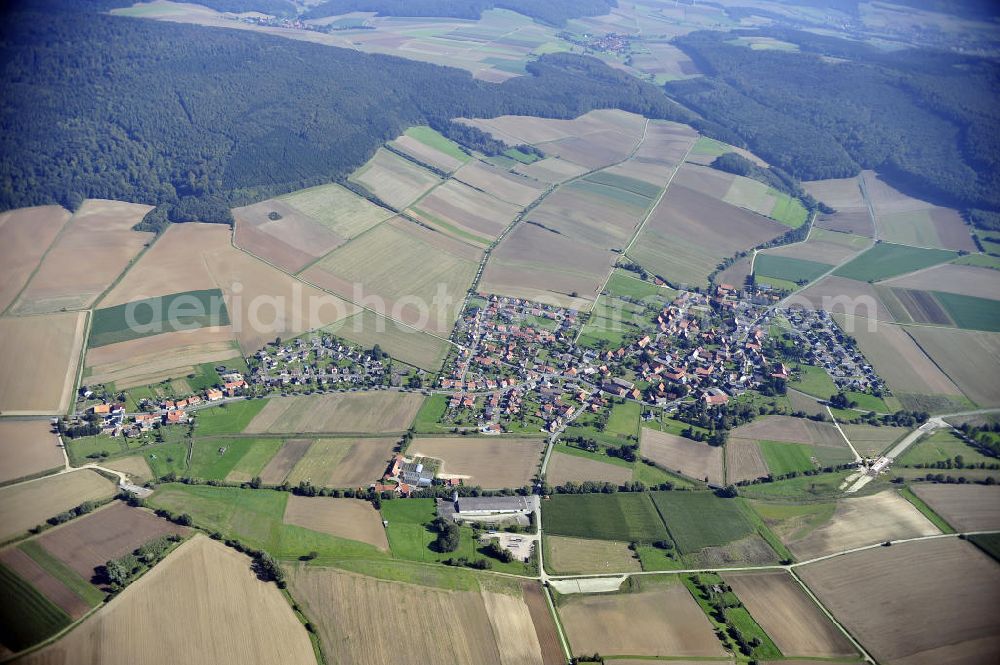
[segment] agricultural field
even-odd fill
[[[795,283],[808,282],[815,280],[830,270],[832,265],[786,256],[777,256],[769,254],[759,254],[753,262],[755,276],[759,278],[774,278]]]
[[[886,490],[874,495],[848,498],[840,500],[830,521],[818,527],[799,540],[786,539],[785,543],[799,560],[807,560],[836,552],[892,540],[938,534],[939,530],[912,505],[894,491]]]
[[[423,397],[419,394],[384,391],[370,392],[340,393],[299,397],[279,397],[270,399],[244,430],[248,434],[267,433],[271,434],[290,433],[300,434],[315,433],[380,433],[403,432],[410,426],[423,401]]]
[[[736,483],[746,480],[754,480],[768,475],[771,471],[757,441],[744,439],[731,438],[725,445],[726,483]]]
[[[129,554],[142,545],[159,537],[174,534],[185,536],[190,530],[176,525],[139,508],[132,508],[117,500],[110,505],[46,532],[34,540],[45,552],[72,570],[82,579],[89,581],[99,576],[98,569],[110,560]]]
[[[975,448],[967,444],[963,438],[956,432],[950,429],[939,429],[931,433],[920,437],[917,442],[908,447],[898,460],[901,465],[910,466],[926,465],[931,467],[940,462],[951,462],[957,457],[961,457],[964,465],[995,462],[995,458],[984,455]]]
[[[813,462],[813,447],[803,444],[768,441],[760,441],[758,444],[771,474],[777,476],[797,472],[801,473],[816,468],[817,464]],[[848,452],[845,461],[849,461],[851,457]]]
[[[268,402],[265,398],[256,400],[241,400],[197,411],[195,418],[197,433],[200,437],[218,434],[236,434],[242,432],[256,415],[263,409]]]
[[[976,331],[960,331],[938,328],[913,326],[905,329],[908,334],[940,369],[955,383],[970,400],[982,407],[1000,405],[1000,397],[996,389],[996,378],[1000,372],[1000,334]]]
[[[618,493],[610,495],[592,494],[563,495],[555,494],[541,504],[545,532],[552,535],[629,542],[650,542],[669,539],[663,520],[659,515],[649,493]]]
[[[653,494],[653,501],[668,526],[670,534],[682,554],[689,555],[694,562],[704,565],[725,565],[735,563],[764,564],[777,562],[776,554],[760,534],[752,513],[741,500],[722,499],[709,492],[658,492]]]
[[[380,148],[370,160],[351,175],[350,180],[362,186],[379,199],[397,210],[403,210],[429,190],[443,181],[437,175],[384,148]]]
[[[882,301],[880,294],[883,289],[868,283],[833,275],[829,275],[795,294],[788,300],[789,306],[800,306],[810,309],[821,309],[834,314],[845,314],[863,319],[858,325],[876,326],[875,321],[893,322],[894,319],[890,310]]]
[[[368,348],[377,344],[394,359],[433,372],[439,369],[450,347],[446,340],[426,333],[366,310],[324,328],[324,332],[328,332]]]
[[[724,481],[724,471],[723,448],[718,446],[711,446],[703,442],[698,442],[676,435],[643,427],[641,437],[640,452],[643,457],[670,471],[705,482],[721,485]]]
[[[541,196],[547,190],[548,186],[531,178],[514,173],[510,173],[480,161],[471,161],[456,172],[453,176],[455,180],[483,191],[500,200],[522,207],[527,206]]]
[[[200,436],[193,442],[188,471],[191,477],[209,480],[227,480],[241,482],[249,481],[253,477],[259,475],[266,463],[275,455],[282,444],[281,439],[228,438],[222,439],[204,438]]]
[[[969,228],[957,210],[940,207],[902,193],[891,186],[872,171],[865,171],[862,176],[873,206],[880,237],[887,242],[918,247],[976,251]]]
[[[787,572],[761,572],[757,573],[729,573],[724,575],[725,582],[730,585],[752,616],[774,642],[784,656],[818,658],[845,658],[855,656],[856,652],[848,639],[801,588]]]
[[[308,439],[292,439],[286,441],[274,456],[264,465],[259,474],[263,483],[271,485],[277,485],[283,483],[294,468],[310,449],[312,445],[312,441]]]
[[[415,161],[428,165],[445,172],[450,173],[457,169],[470,159],[469,155],[462,150],[459,145],[427,126],[416,126],[407,129],[405,133],[387,144],[395,150],[403,153]]]
[[[512,171],[544,183],[553,184],[561,183],[586,173],[588,169],[573,163],[553,157],[546,158],[527,164],[518,164],[513,167]]]
[[[544,561],[548,572],[561,575],[578,574],[633,572],[641,570],[640,563],[635,554],[629,548],[629,542],[564,537],[560,536],[545,536],[544,542],[545,552]]]
[[[86,313],[62,312],[48,315],[0,318],[0,354],[5,360],[0,375],[0,410],[6,415],[32,415],[64,413],[68,408],[72,399],[86,327]],[[31,381],[25,381],[25,377],[31,377]]]
[[[922,291],[937,291],[962,295],[978,298],[997,300],[1000,296],[1000,271],[949,263],[938,265],[918,272],[884,281],[884,286]]]
[[[230,322],[221,291],[216,289],[183,292],[150,298],[116,306],[94,310],[88,342],[89,349],[160,334],[182,331],[192,331],[200,328],[229,326]]]
[[[537,472],[545,446],[545,438],[517,438],[496,436],[482,437],[469,437],[462,436],[442,438],[415,438],[407,449],[407,456],[426,457],[442,460],[438,475],[445,478],[461,478],[464,484],[488,488],[522,487],[530,485]]]
[[[797,228],[806,222],[808,214],[800,202],[756,180],[718,170],[692,165],[686,165],[679,170],[674,180],[677,185],[688,187],[729,204],[770,218],[792,228]]]
[[[0,543],[14,537],[60,513],[75,507],[86,501],[100,500],[113,496],[116,492],[116,485],[91,469],[65,473],[0,489]]]
[[[478,190],[454,180],[450,180],[441,186],[434,189],[408,209],[407,214],[452,237],[480,247],[487,247],[508,227],[521,210],[519,206],[507,203]]]
[[[776,441],[794,443],[804,443],[816,445],[840,447],[847,445],[835,427],[829,423],[823,423],[801,418],[771,415],[760,418],[734,429],[730,435],[735,438]]]
[[[389,547],[380,513],[367,501],[352,499],[337,499],[326,497],[305,497],[292,495],[288,497],[283,519],[284,523],[301,527],[340,538],[367,543],[382,551],[388,551]]]
[[[280,199],[272,199],[231,210],[235,223],[233,241],[237,247],[274,265],[289,273],[295,273],[343,243],[347,240]]]
[[[960,531],[983,531],[1000,529],[1000,490],[996,486],[929,484],[914,484],[911,490],[951,526]]]
[[[1000,588],[1000,567],[971,544],[952,537],[872,549],[800,567],[796,572],[832,613],[860,642],[878,662],[926,665],[990,662],[1000,647],[994,620]]]
[[[461,303],[475,276],[481,255],[480,250],[462,242],[424,228],[399,217],[382,224],[328,255],[303,273],[305,280],[374,309],[381,314],[427,331],[447,335],[458,316]]]
[[[114,470],[119,471],[127,475],[129,481],[135,484],[142,484],[155,480],[150,466],[142,455],[138,456],[134,455],[111,460],[102,460],[101,466]]]
[[[823,228],[813,227],[806,241],[763,250],[763,255],[779,257],[790,257],[830,265],[836,265],[871,246],[871,239],[864,236],[828,230]]]
[[[0,486],[17,479],[40,475],[62,468],[64,464],[64,458],[59,446],[58,436],[52,433],[52,427],[48,420],[16,420],[5,418],[0,421]]]
[[[543,660],[533,619],[518,584],[504,584],[492,589],[493,583],[453,570],[433,581],[442,586],[433,586],[360,575],[335,569],[301,566],[291,570],[290,587],[293,595],[316,624],[320,640],[327,654],[336,654],[338,663],[350,665],[376,665],[400,658],[400,644],[406,644],[404,662],[481,663],[485,665],[498,665],[510,663],[541,664]]]
[[[643,580],[643,590],[629,593],[601,594],[574,594],[561,598],[557,609],[574,655],[598,653],[603,655],[658,656],[690,657],[699,658],[726,655],[710,623],[684,585],[674,578],[663,577],[652,583]]]
[[[909,428],[883,426],[879,427],[867,425],[858,425],[842,424],[841,428],[847,437],[862,456],[876,457],[909,432]]]
[[[0,285],[0,312],[4,311],[13,302],[32,275],[50,246],[71,216],[71,213],[60,206],[51,205],[11,210],[0,213],[0,263],[3,267],[3,279]]]
[[[312,442],[305,454],[301,457],[284,480],[292,484],[297,484],[302,481],[308,481],[317,486],[343,488],[366,486],[383,475],[397,441],[394,437],[384,438],[331,439],[322,439]]]
[[[722,259],[782,235],[788,229],[783,225],[726,203],[702,193],[675,183],[671,185],[663,200],[653,213],[629,251],[629,256],[651,272],[674,284],[702,285]]]
[[[106,200],[90,199],[84,201],[48,250],[11,309],[16,314],[35,314],[88,308],[114,281],[154,237],[153,233],[137,232],[131,230],[152,207],[145,205]]]
[[[955,252],[937,249],[927,249],[884,242],[880,242],[870,249],[836,270],[835,275],[859,281],[871,282],[887,279],[947,262],[957,257]]]
[[[0,607],[0,655],[7,656],[14,652],[19,652],[52,636],[71,623],[73,616],[49,598],[52,597],[82,614],[87,610],[86,604],[56,580],[46,575],[45,571],[19,550],[7,550],[0,558],[0,590],[4,595],[5,601]],[[42,576],[48,577],[47,584],[42,581]]]
[[[28,665],[58,662],[68,665],[133,665],[137,654],[143,654],[141,662],[155,665],[208,660],[220,664],[269,664],[279,662],[316,663],[307,633],[276,586],[259,580],[252,574],[247,557],[205,537],[196,536],[131,585],[112,602],[99,610],[66,636],[22,660]]]
[[[339,185],[331,183],[293,192],[276,199],[296,210],[341,238],[349,239],[361,234],[381,222],[393,216],[392,211],[379,207],[362,197]]]
[[[620,485],[633,479],[633,471],[631,466],[621,465],[602,461],[581,455],[572,454],[559,445],[553,451],[546,470],[546,479],[549,484],[556,486],[564,485],[568,482],[581,483],[588,480],[595,481],[609,482]]]

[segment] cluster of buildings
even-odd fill
[[[291,392],[322,389],[368,388],[385,385],[388,369],[381,356],[359,347],[349,345],[335,337],[326,334],[294,339],[286,343],[268,346],[258,351],[250,360],[250,381],[268,388]]]
[[[372,485],[372,489],[377,492],[391,492],[403,497],[407,497],[415,491],[426,488],[432,485],[436,475],[435,470],[417,459],[407,459],[404,455],[397,453],[390,462],[381,481]],[[445,484],[451,486],[461,485],[461,480],[457,478],[444,479]]]

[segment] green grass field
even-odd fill
[[[0,605],[0,643],[16,652],[38,643],[55,634],[70,623],[71,619],[61,608],[57,607],[19,576],[7,567],[0,565],[0,593],[4,600]]]
[[[660,287],[632,276],[630,272],[620,269],[616,269],[609,278],[605,291],[612,296],[625,296],[641,300],[652,297],[659,296],[667,300],[672,299],[676,292],[671,289]]]
[[[974,464],[996,462],[995,458],[987,457],[969,445],[951,430],[939,430],[919,440],[916,444],[909,447],[898,461],[902,465],[912,466],[917,465],[932,465],[939,462],[946,462],[953,459],[957,456],[961,456],[964,464]]]
[[[651,495],[646,493],[554,495],[542,504],[544,530],[548,534],[608,540],[648,542],[669,539],[668,533],[651,499]]]
[[[799,280],[812,281],[828,271],[832,266],[827,264],[789,257],[764,254],[758,254],[754,261],[754,267],[755,275],[774,278],[797,283]]]
[[[427,126],[416,126],[408,128],[405,132],[406,135],[426,145],[463,162],[469,160],[469,155],[462,150],[457,143],[445,137],[438,132]]]
[[[740,488],[740,496],[757,499],[790,500],[826,500],[840,496],[842,492],[838,488],[851,471],[847,470],[811,476],[800,476],[795,478],[767,483],[761,483]]]
[[[933,294],[936,300],[941,304],[958,327],[966,329],[1000,332],[1000,301],[944,292],[934,291]]]
[[[228,325],[230,321],[221,290],[217,289],[190,291],[155,297],[94,311],[89,346],[93,348],[115,343],[164,333],[210,326]]]
[[[758,443],[771,474],[776,476],[783,475],[794,471],[801,472],[814,469],[815,467],[811,460],[813,449],[810,445],[769,441],[764,440]]]
[[[422,405],[417,414],[414,421],[413,428],[417,433],[434,433],[444,431],[448,428],[439,424],[440,419],[444,416],[448,402],[448,396],[443,394],[434,394],[427,398]]]
[[[617,435],[626,436],[637,437],[641,410],[641,405],[637,402],[631,401],[627,401],[621,404],[617,404],[613,405],[606,427],[606,432]]]
[[[252,439],[248,438],[210,439],[198,438],[193,445],[190,466],[188,472],[192,477],[209,480],[225,480],[228,475],[235,470],[253,477],[258,474],[280,448],[283,441],[276,439]]]
[[[888,407],[883,399],[870,394],[851,391],[844,392],[849,400],[856,402],[857,406],[854,408],[870,411],[874,411],[880,413],[887,413],[893,410]]]
[[[776,197],[776,201],[774,207],[768,216],[784,225],[796,229],[802,226],[808,220],[808,212],[799,200],[791,197],[784,193],[771,189],[768,193]]]
[[[264,399],[254,399],[237,401],[215,407],[197,411],[195,429],[197,436],[205,436],[219,434],[234,434],[242,432],[250,422],[261,410],[268,401]]]
[[[512,148],[504,151],[503,155],[522,164],[530,164],[541,159],[536,155],[523,152],[515,148]]]
[[[75,571],[60,560],[52,555],[40,545],[36,538],[22,543],[17,547],[82,599],[90,606],[94,607],[102,603],[106,595],[87,581]]]
[[[706,547],[721,546],[755,533],[754,526],[745,514],[746,510],[739,499],[722,499],[709,492],[656,492],[651,494],[654,503],[669,526],[670,533],[682,553],[694,553]]]
[[[956,252],[944,250],[918,248],[881,242],[836,270],[834,274],[840,276],[861,281],[878,281],[949,261],[958,256]]]
[[[182,443],[168,443],[155,445],[142,449],[142,455],[146,460],[155,478],[161,478],[169,473],[173,473],[180,477],[185,475],[187,470],[186,458],[187,454],[187,446]]]
[[[789,385],[798,391],[826,400],[838,392],[835,384],[826,371],[818,366],[801,364],[799,368],[799,378],[793,381]]]
[[[278,491],[175,484],[168,484],[160,487],[147,503],[154,508],[163,508],[179,514],[188,513],[197,525],[211,531],[217,531],[227,538],[235,538],[255,548],[262,549],[279,558],[294,559],[314,551],[319,554],[318,561],[327,561],[347,558],[378,558],[386,555],[369,544],[332,536],[282,522],[289,493]]]

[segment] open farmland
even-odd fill
[[[769,415],[755,420],[732,431],[731,436],[746,439],[780,441],[792,443],[803,443],[827,446],[841,447],[846,445],[841,435],[833,425],[796,417]]]
[[[821,309],[834,314],[845,314],[875,321],[894,321],[891,311],[883,302],[876,287],[869,283],[832,275],[829,275],[793,295],[788,302],[790,306],[800,306],[811,309]],[[861,319],[859,325],[870,325]]]
[[[393,148],[406,154],[417,161],[450,173],[457,169],[469,159],[469,155],[462,150],[459,145],[427,126],[417,126],[407,129],[405,133],[393,140],[390,144]]]
[[[775,553],[757,533],[748,509],[740,500],[722,499],[709,492],[657,492],[651,495],[659,513],[666,521],[671,535],[681,553],[694,556],[696,562],[708,565],[724,565],[734,563],[767,564],[777,561]]]
[[[1000,395],[997,390],[996,378],[1000,373],[1000,334],[976,331],[959,331],[941,328],[923,327],[906,327],[906,331],[937,366],[975,403],[983,407],[1000,405]]]
[[[5,565],[0,565],[0,590],[6,600],[0,607],[0,655],[6,656],[38,643],[55,634],[71,622],[71,618],[63,609],[52,602],[36,588],[34,576],[29,574],[20,575]],[[21,561],[30,561],[25,555]]]
[[[0,484],[4,484],[16,479],[32,476],[62,468],[64,460],[57,435],[53,434],[51,425],[48,420],[14,420],[5,418],[0,421]]]
[[[356,499],[338,499],[327,497],[306,497],[293,495],[288,498],[283,519],[284,523],[299,526],[304,528],[338,537],[370,544],[382,551],[387,551],[389,547],[380,513],[373,508],[370,502]]]
[[[275,585],[255,579],[245,556],[207,538],[199,536],[181,547],[72,632],[55,643],[23,660],[28,665],[58,662],[67,665],[135,665],[138,653],[147,665],[210,661],[219,665],[230,664],[315,663],[308,635]]]
[[[777,237],[786,232],[787,227],[766,218],[730,205],[689,188],[672,183],[661,204],[654,211],[629,251],[629,256],[654,273],[673,283],[704,284],[708,276],[722,259]]]
[[[601,109],[591,111],[572,119],[545,118],[529,116],[506,115],[488,119],[462,119],[461,122],[478,128],[507,143],[516,144],[522,143],[536,145],[554,143],[567,139],[585,137],[589,135],[616,132],[632,137],[632,143],[625,151],[623,158],[628,153],[642,134],[645,122],[642,116],[614,109]]]
[[[131,231],[152,206],[117,201],[89,199],[84,201],[47,253],[11,310],[19,314],[54,312],[64,309],[83,309],[89,307],[101,293],[107,289],[154,236],[150,233]]]
[[[832,265],[786,256],[776,256],[768,254],[760,254],[754,261],[754,273],[758,278],[769,277],[796,283],[801,281],[808,282],[816,279],[831,269]]]
[[[172,534],[185,535],[190,531],[141,509],[128,507],[124,502],[116,501],[110,505],[43,534],[35,541],[50,554],[66,564],[83,579],[88,581],[98,575],[97,569],[108,561],[128,554],[142,545],[158,537]]]
[[[629,542],[564,537],[560,536],[545,536],[546,555],[544,560],[548,572],[565,575],[574,574],[617,573],[642,570],[639,561],[629,547]]]
[[[82,470],[61,474],[0,489],[0,543],[86,501],[103,499],[115,495],[116,485],[94,471]]]
[[[520,206],[526,206],[543,194],[547,190],[547,185],[521,175],[507,172],[479,161],[470,161],[453,175],[456,180],[481,190],[503,201]]]
[[[862,176],[875,213],[875,219],[881,238],[888,242],[921,247],[972,251],[976,250],[969,230],[958,211],[937,206],[905,194],[894,188],[872,171],[865,171]]]
[[[275,199],[233,209],[232,213],[235,221],[234,242],[238,247],[290,273],[296,273],[309,263],[319,258],[343,243],[345,239],[282,200]]]
[[[800,202],[756,180],[722,171],[691,164],[680,167],[674,182],[678,185],[690,188],[708,196],[772,219],[792,228],[797,228],[806,221],[807,212]]]
[[[550,458],[546,473],[546,479],[549,484],[556,486],[564,485],[569,481],[580,483],[588,480],[609,482],[619,485],[631,480],[633,473],[630,467],[602,461],[564,452],[557,446]]]
[[[364,198],[339,185],[331,183],[294,192],[283,196],[278,199],[326,228],[339,237],[350,239],[360,234],[392,216],[392,212],[376,205]]]
[[[995,620],[1000,607],[1000,568],[972,544],[951,538],[899,544],[888,548],[880,547],[797,568],[796,572],[832,613],[880,663],[915,665],[942,665],[992,662],[1000,646]]]
[[[575,655],[598,653],[603,655],[622,654],[641,656],[673,656],[706,657],[726,655],[708,620],[680,580],[664,578],[662,582],[651,584],[649,590],[629,593],[603,594],[575,594],[564,598],[557,611]]]
[[[957,257],[955,252],[936,249],[927,249],[880,242],[870,249],[836,270],[835,275],[861,281],[876,281],[894,277],[949,261]]]
[[[970,266],[951,264],[943,264],[904,276],[885,281],[884,285],[899,288],[932,291],[938,291],[994,300],[1000,298],[1000,271]]]
[[[150,336],[181,331],[191,331],[206,327],[221,327],[231,325],[221,291],[217,288],[204,290],[175,293],[132,302],[127,304],[94,310],[88,341],[88,347],[93,348]]]
[[[853,656],[857,653],[850,642],[787,572],[762,572],[758,573],[731,573],[724,576],[725,582],[729,584],[753,617],[773,640],[784,656],[798,656],[818,658],[841,658]]]
[[[407,450],[409,456],[430,457],[443,461],[438,474],[444,477],[459,477],[467,485],[476,485],[486,488],[520,487],[529,485],[537,472],[546,441],[541,438],[515,438],[494,436],[486,437],[464,437],[420,438],[413,440]]]
[[[553,157],[547,157],[541,160],[526,165],[520,164],[513,169],[515,172],[546,183],[555,184],[571,179],[587,172],[586,168],[570,162]]]
[[[408,214],[446,234],[479,246],[487,246],[509,225],[520,211],[520,207],[502,201],[483,192],[454,180],[450,180],[436,188],[418,201],[408,210]]]
[[[306,453],[301,457],[287,477],[287,481],[292,484],[297,484],[305,479],[317,486],[344,488],[365,486],[381,477],[387,466],[397,439],[391,438],[323,439],[313,442]]]
[[[667,531],[649,495],[644,493],[619,493],[610,495],[594,494],[564,495],[556,494],[542,504],[543,521],[546,533],[554,535],[607,540],[649,542],[668,539]]]
[[[845,550],[892,540],[937,534],[939,530],[911,504],[893,491],[887,490],[874,495],[841,499],[830,521],[816,529],[800,540],[785,540],[789,548],[800,560],[806,560]]]
[[[398,210],[404,209],[433,187],[441,183],[441,179],[433,173],[400,156],[381,147],[369,161],[351,175],[351,180],[363,186],[379,199]]]
[[[64,564],[56,560],[53,566],[51,555],[38,548],[37,544],[30,541],[18,547],[7,548],[0,555],[0,564],[29,585],[73,620],[78,619],[94,606],[103,600],[103,595],[95,588],[89,588],[89,578],[84,578],[64,569]],[[27,612],[6,627],[15,629],[38,620],[38,610]],[[26,598],[12,598],[6,595],[5,602],[30,608],[31,602]],[[5,636],[0,636],[0,642],[6,643]]]
[[[424,330],[447,335],[458,315],[461,303],[476,274],[481,252],[465,243],[434,232],[397,217],[381,225],[330,254],[304,272],[303,279],[357,302],[361,302],[385,315]]]
[[[1000,529],[1000,488],[993,486],[934,484],[917,484],[912,487],[913,492],[926,503],[951,526],[960,531],[983,531]]]
[[[668,470],[702,481],[718,484],[724,483],[723,447],[710,446],[706,443],[698,442],[679,436],[646,428],[642,428],[640,451],[643,457]]]
[[[0,375],[0,410],[6,415],[52,414],[65,412],[71,403],[85,332],[86,313],[63,312],[49,315],[0,318],[0,355],[4,360]]]
[[[262,410],[246,427],[246,433],[378,433],[403,432],[410,426],[423,401],[423,397],[418,394],[382,391],[370,392],[340,393],[299,397],[279,397],[269,400]]]
[[[377,344],[394,359],[430,371],[439,369],[450,346],[446,340],[404,325],[368,310],[363,311],[328,326],[323,330],[368,348]]]
[[[27,282],[50,246],[72,215],[59,205],[33,207],[7,211],[0,214],[0,265],[2,269],[3,278],[0,282],[0,312],[6,310]]]
[[[312,445],[312,441],[307,439],[292,439],[285,442],[277,452],[262,468],[259,474],[263,483],[273,485],[277,485],[283,483],[296,465],[306,454]]]
[[[867,425],[860,425],[842,424],[841,428],[852,444],[862,456],[877,457],[881,452],[886,450],[894,443],[910,432],[909,428],[882,426],[878,427]]]
[[[337,654],[337,662],[347,665],[374,665],[394,661],[405,663],[441,662],[505,665],[509,663],[541,664],[542,658],[531,616],[519,593],[515,596],[513,586],[502,593],[480,589],[474,577],[463,575],[455,581],[456,590],[378,579],[337,570],[306,566],[294,568],[290,577],[290,587],[293,595],[316,624],[325,652]],[[452,575],[441,575],[443,585]],[[405,651],[400,651],[401,643],[406,645]]]
[[[835,213],[829,214],[820,213],[815,220],[818,228],[870,237],[874,237],[875,231],[871,212],[863,195],[860,177],[853,178],[820,180],[801,183],[806,191],[819,201],[823,202],[835,209]]]
[[[744,439],[730,438],[725,446],[726,483],[737,483],[744,480],[752,480],[769,475],[769,468],[756,441]]]

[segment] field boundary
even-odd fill
[[[873,664],[877,662],[860,643],[834,616],[795,572],[791,567],[788,572],[799,585],[807,595],[821,610],[829,620],[833,623],[858,651],[866,661]]]

